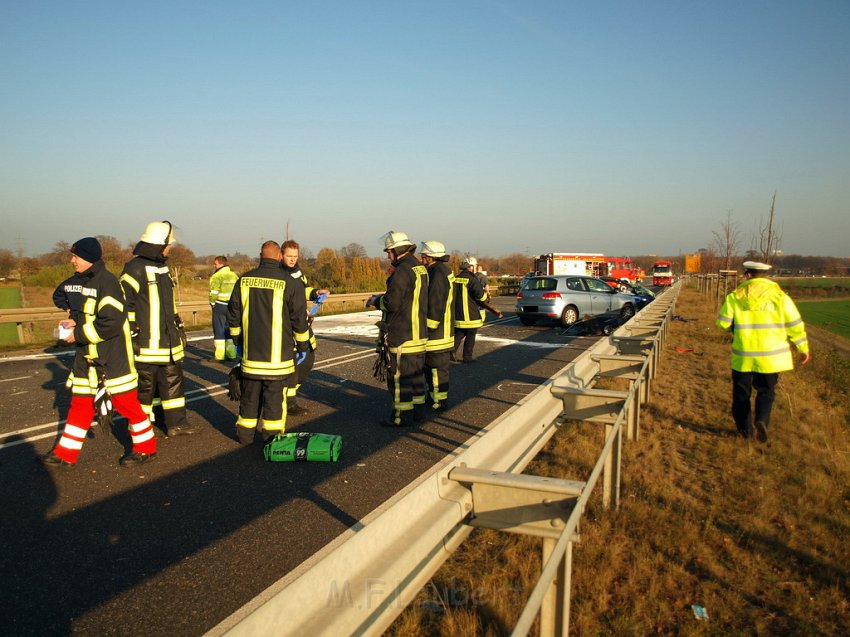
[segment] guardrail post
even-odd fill
[[[598,377],[604,377],[623,378],[628,380],[630,384],[630,390],[634,390],[637,394],[641,405],[646,404],[649,398],[649,392],[651,384],[648,371],[648,357],[641,355],[592,355],[591,357],[599,366]]]
[[[450,480],[471,485],[473,512],[466,523],[474,526],[543,537],[542,566],[546,565],[553,553],[567,521],[573,513],[577,499],[582,493],[586,483],[534,476],[476,469],[461,466],[453,469],[448,476]],[[545,592],[540,607],[540,635],[546,637],[564,637],[568,634],[572,556],[572,538],[559,561],[557,575]]]
[[[548,589],[541,605],[540,614],[540,637],[567,637],[569,629],[572,553],[572,542],[568,542],[565,553],[560,562],[557,576]],[[557,542],[556,538],[543,538],[542,557],[542,564],[546,564],[553,552]]]
[[[654,379],[656,375],[656,371],[659,355],[659,348],[656,346],[659,340],[658,336],[617,336],[613,335],[609,337],[610,341],[617,349],[618,353],[629,355],[644,355],[649,357],[650,361],[648,377]]]
[[[606,456],[603,477],[603,508],[607,509],[611,508],[612,504],[615,509],[619,509],[620,493],[621,451],[622,451],[622,428],[615,429],[613,424],[605,424],[605,438],[606,442],[613,434],[617,438],[612,446],[610,453]]]
[[[634,401],[634,392],[577,387],[556,381],[551,388],[552,394],[562,399],[564,406],[564,415],[570,419],[605,423],[605,441],[607,442],[613,434],[616,438],[611,450],[605,459],[603,481],[603,506],[608,509],[613,504],[616,509],[619,505],[620,481],[620,464],[622,437],[622,427],[617,425],[622,411],[625,418],[629,418],[629,403]]]

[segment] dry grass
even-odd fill
[[[649,402],[641,411],[642,439],[624,443],[622,499],[619,512],[604,511],[597,492],[581,524],[581,541],[574,548],[571,632],[576,635],[850,635],[850,548],[850,446],[848,442],[848,362],[817,346],[811,366],[782,375],[767,445],[735,438],[730,413],[729,338],[713,326],[716,305],[689,288],[681,292],[677,312],[696,321],[675,323]],[[389,630],[393,636],[509,634],[540,571],[540,540],[480,530],[471,537]],[[600,426],[572,423],[565,425],[527,472],[570,479],[586,479],[603,443]],[[709,621],[696,620],[690,605],[702,604],[709,612]],[[675,345],[694,349],[694,353],[676,354]]]

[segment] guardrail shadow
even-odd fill
[[[45,471],[30,444],[20,445],[3,455],[4,480],[0,480],[4,542],[2,594],[6,603],[2,632],[9,634],[65,635],[71,632],[141,634],[163,632],[196,634],[217,624],[344,531],[359,525],[362,518],[397,491],[400,479],[412,481],[482,428],[463,416],[463,408],[475,409],[476,399],[510,406],[514,399],[496,394],[496,380],[538,385],[551,374],[533,365],[554,350],[499,348],[481,355],[476,365],[452,365],[449,412],[437,414],[414,428],[379,428],[376,423],[390,404],[387,390],[383,385],[349,380],[343,385],[327,373],[314,369],[301,394],[314,401],[311,383],[335,386],[326,414],[291,418],[287,429],[341,434],[345,442],[339,463],[265,463],[259,445],[244,447],[222,440],[219,454],[176,471],[168,453],[191,453],[192,438],[182,438],[162,450],[157,461],[134,470],[96,464],[85,454],[75,471]],[[230,438],[236,412],[213,400],[191,402],[193,411]],[[59,497],[86,499],[89,493],[102,494],[96,502],[73,509]],[[238,584],[220,585],[214,598],[204,581],[219,578]],[[117,493],[108,492],[128,483],[127,476],[139,476],[140,484]],[[378,458],[375,452],[389,448],[391,457]],[[127,443],[121,426],[116,437]],[[389,470],[395,479],[384,479]]]

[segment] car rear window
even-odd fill
[[[532,290],[537,290],[548,291],[555,290],[557,286],[557,280],[553,278],[532,278],[527,283],[525,289]]]

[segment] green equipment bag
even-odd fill
[[[266,461],[275,462],[293,462],[302,461],[325,462],[337,462],[340,453],[343,439],[338,435],[302,432],[278,434],[264,446],[264,456]]]

